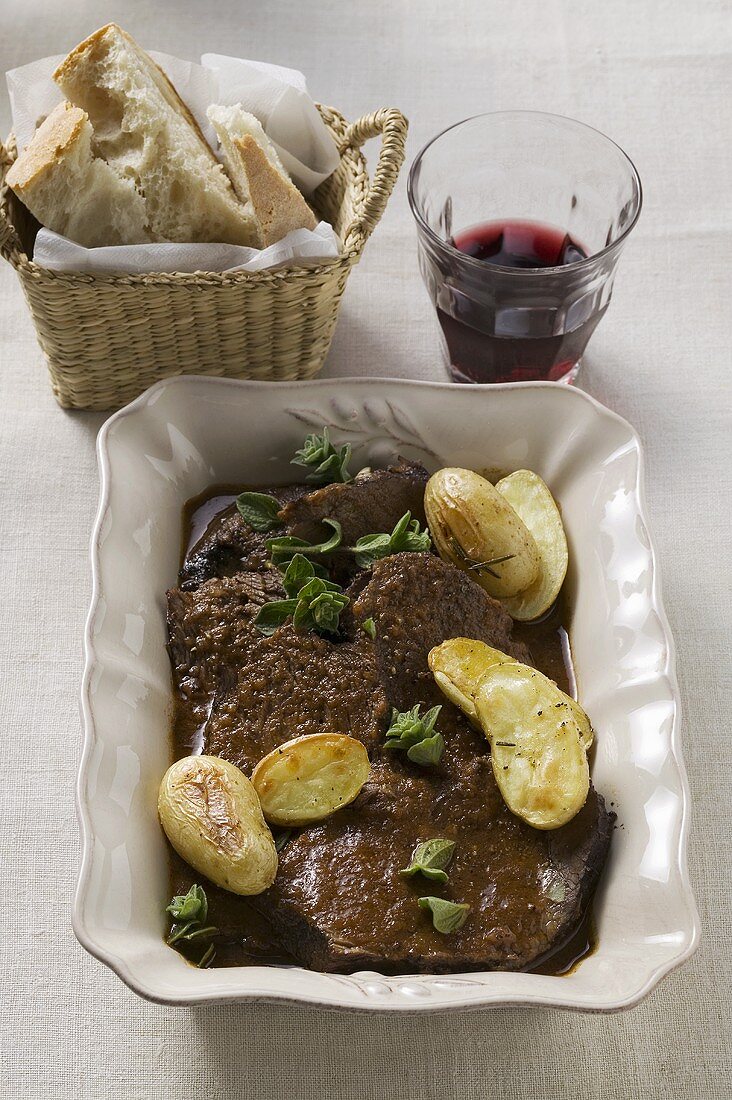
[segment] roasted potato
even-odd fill
[[[433,541],[441,557],[468,572],[492,596],[499,598],[515,596],[533,584],[539,575],[539,553],[534,538],[513,508],[491,483],[473,471],[457,468],[445,468],[434,474],[427,484],[424,501],[425,511]]]
[[[522,621],[537,619],[550,609],[560,592],[568,568],[568,545],[560,513],[549,489],[538,475],[528,470],[519,470],[498,482],[495,487],[516,512],[532,535],[538,550],[540,565],[536,579],[517,595],[503,600],[504,605],[514,619]]]
[[[321,821],[354,800],[368,778],[370,770],[368,755],[362,743],[348,736],[334,733],[323,733],[295,738],[274,749],[258,763],[252,775],[252,783],[259,797],[266,820],[278,826],[305,826]]]
[[[504,653],[479,640],[466,638],[452,638],[431,649],[428,655],[428,664],[435,681],[447,698],[461,709],[475,726],[480,727],[475,706],[475,693],[484,674],[492,665],[514,660]]]
[[[573,818],[585,803],[589,789],[589,766],[582,734],[566,701],[557,697],[558,690],[553,682],[534,669],[516,662],[509,662],[492,666],[483,676],[475,700],[477,715],[491,746],[492,765],[497,784],[509,809],[533,827],[544,830],[559,828]]]
[[[505,663],[518,663],[514,658],[476,639],[454,638],[446,641],[431,650],[428,656],[428,663],[436,682],[447,698],[461,709],[476,727],[482,728],[476,712],[475,698],[484,674],[495,665]],[[577,701],[557,687],[553,681],[549,681],[554,687],[557,694],[555,702],[563,702],[569,709],[580,730],[585,748],[589,749],[594,739],[594,732],[589,718]]]
[[[278,864],[274,840],[264,820],[258,797],[250,781],[234,764],[215,756],[196,755],[177,760],[166,772],[159,789],[158,812],[162,826],[171,844],[183,859],[217,885],[236,894],[253,895],[266,890],[274,881]]]

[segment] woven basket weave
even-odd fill
[[[342,242],[341,256],[314,268],[291,267],[256,273],[155,273],[140,275],[97,275],[49,271],[30,260],[35,224],[4,182],[7,171],[17,154],[13,135],[0,148],[0,252],[17,270],[50,371],[53,392],[64,408],[110,409],[130,401],[155,382],[172,375],[189,373],[269,380],[307,379],[319,372],[331,342],[347,277],[383,212],[404,158],[407,121],[397,109],[382,109],[349,125],[334,108],[318,107],[340,150],[340,165],[310,199],[318,215],[333,225]],[[361,148],[366,140],[381,134],[382,144],[374,178],[370,182]]]

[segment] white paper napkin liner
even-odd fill
[[[221,55],[207,53],[202,56],[202,65],[218,77],[218,102],[228,107],[241,102],[260,122],[276,148],[286,169],[305,194],[310,194],[338,167],[339,155],[334,142],[308,92],[304,76],[298,71],[255,61],[246,61]]]
[[[87,248],[45,228],[40,229],[36,239],[33,258],[34,262],[46,269],[94,274],[138,274],[154,272],[199,272],[262,271],[296,262],[299,267],[339,258],[339,240],[329,223],[320,222],[314,231],[303,229],[295,230],[277,243],[262,250],[227,244],[182,244],[160,243],[109,247]]]

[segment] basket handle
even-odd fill
[[[371,114],[365,116],[348,126],[341,145],[342,150],[348,146],[359,150],[367,139],[383,135],[377,166],[367,192],[361,213],[350,222],[344,233],[344,250],[359,252],[380,219],[392,191],[405,156],[405,145],[408,127],[408,121],[402,113],[394,108],[382,108]]]
[[[8,205],[5,195],[6,188],[5,177],[14,159],[8,143],[4,143],[0,139],[0,255],[15,267],[19,265],[21,259],[24,255],[23,248],[16,231],[8,216]]]

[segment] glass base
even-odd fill
[[[546,381],[561,384],[571,385],[575,380],[579,372],[582,362],[581,358],[571,365],[567,365],[563,373],[555,373],[558,368],[554,367],[550,375],[527,368],[523,370],[514,370],[510,376],[480,379],[467,375],[445,356],[446,365],[451,381],[464,384],[482,385],[505,384],[512,384],[529,381]]]

